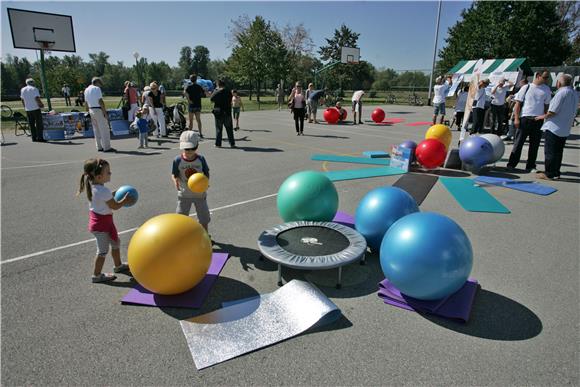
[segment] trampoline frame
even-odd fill
[[[365,238],[354,229],[338,223],[330,222],[304,221],[293,221],[273,227],[262,232],[258,239],[258,246],[261,253],[261,260],[263,256],[278,264],[278,286],[282,286],[282,266],[286,266],[290,268],[302,270],[320,270],[338,268],[338,278],[336,287],[341,288],[342,272],[342,266],[353,262],[359,260],[361,265],[365,265],[365,257],[367,246]],[[280,246],[277,240],[277,236],[283,232],[292,229],[300,227],[309,227],[309,226],[329,228],[341,233],[349,242],[349,246],[338,253],[321,256],[304,256],[291,253]]]

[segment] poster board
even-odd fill
[[[408,172],[410,167],[411,154],[412,150],[408,148],[403,147],[399,145],[393,145],[391,149],[391,157],[390,166],[394,168],[398,168]]]

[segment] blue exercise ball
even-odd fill
[[[338,209],[339,201],[337,190],[332,182],[327,176],[322,173],[314,171],[303,171],[294,174],[287,178],[282,184],[279,189],[277,197],[277,205],[280,216],[285,222],[296,221],[332,221],[334,218]]]
[[[380,187],[372,190],[365,195],[359,203],[355,215],[355,229],[364,236],[367,241],[368,246],[375,250],[379,250],[384,236],[393,223],[405,216],[419,211],[418,205],[412,196],[402,189],[395,187]]]
[[[411,156],[410,161],[413,162],[415,161],[415,151],[417,147],[417,143],[413,141],[409,140],[407,140],[398,145],[401,147],[406,148],[411,150]]]
[[[128,192],[130,198],[133,200],[129,203],[125,204],[124,207],[130,207],[134,205],[137,201],[139,196],[137,190],[133,187],[129,185],[126,185],[119,187],[116,192],[114,198],[117,202],[121,201],[125,196]]]
[[[402,218],[392,225],[382,241],[380,252],[380,263],[386,278],[399,290],[404,294],[422,300],[434,300],[441,299],[456,292],[465,284],[471,271],[473,262],[473,254],[471,244],[466,234],[460,226],[450,218],[439,214],[423,212],[412,214]]]
[[[490,142],[479,136],[471,136],[460,144],[459,155],[462,162],[476,168],[479,168],[492,162],[494,157],[494,150]]]

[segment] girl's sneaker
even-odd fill
[[[106,273],[102,273],[97,276],[93,275],[92,278],[92,283],[102,283],[114,281],[117,277],[115,275]]]
[[[114,267],[114,273],[118,273],[129,272],[129,268],[128,264],[124,263],[121,264],[121,265]]]

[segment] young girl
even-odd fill
[[[97,245],[97,254],[95,259],[94,272],[92,278],[92,283],[98,283],[112,281],[116,279],[115,275],[101,272],[110,244],[112,248],[112,255],[115,266],[114,273],[128,272],[129,268],[127,264],[121,262],[119,244],[119,239],[116,228],[113,221],[112,210],[116,210],[133,201],[128,194],[124,196],[122,200],[118,202],[114,199],[115,192],[111,192],[104,184],[110,181],[111,172],[109,163],[105,160],[101,159],[90,159],[84,162],[84,172],[81,176],[79,188],[77,195],[86,190],[87,198],[89,202],[89,231],[95,236]]]
[[[238,95],[237,90],[232,90],[232,97],[231,106],[232,104],[233,117],[235,120],[235,124],[234,130],[239,130],[239,124],[240,108],[244,110],[243,104],[240,96]]]

